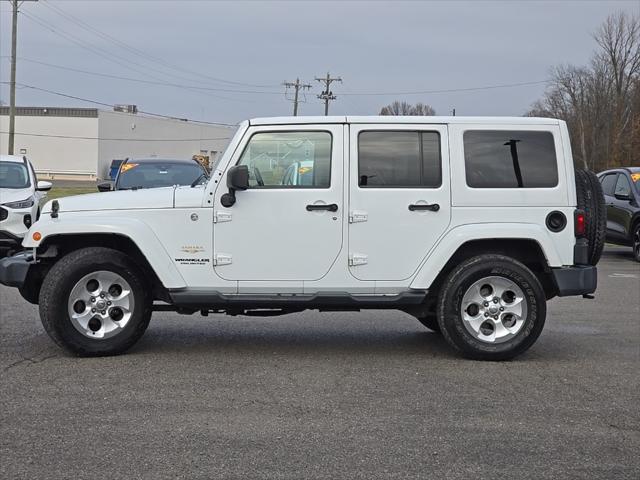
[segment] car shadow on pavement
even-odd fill
[[[149,329],[139,343],[129,353],[136,354],[175,352],[201,354],[205,352],[224,352],[236,354],[258,354],[266,351],[286,355],[297,355],[303,352],[315,354],[348,354],[353,355],[378,353],[453,358],[457,356],[440,334],[424,330],[380,330],[345,328],[327,326],[307,328],[277,325],[251,324],[243,321],[241,326],[221,323],[210,325],[194,324],[190,322],[188,326],[158,325]]]

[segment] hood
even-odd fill
[[[174,204],[174,187],[132,190],[124,190],[108,192],[103,192],[71,196],[57,199],[59,206],[59,212],[99,211],[116,210],[149,209],[173,208]],[[50,213],[52,201],[48,201],[43,209],[42,213]]]
[[[18,201],[25,200],[32,196],[33,192],[32,188],[10,189],[4,188],[0,188],[0,204]]]

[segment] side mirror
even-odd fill
[[[112,190],[112,182],[102,182],[97,185],[98,191],[103,192],[107,192]]]
[[[45,192],[51,190],[52,186],[52,183],[47,181],[37,181],[36,191],[40,191]]]
[[[231,190],[245,190],[249,188],[249,171],[247,165],[238,165],[229,169],[227,176],[227,187]]]
[[[221,203],[224,207],[228,208],[234,205],[236,201],[235,192],[238,190],[245,190],[249,188],[249,171],[247,165],[237,165],[230,168],[227,174],[227,187],[229,188],[229,192],[221,196]]]
[[[630,195],[629,194],[619,193],[615,193],[614,195],[616,199],[621,200],[630,200],[632,199]]]

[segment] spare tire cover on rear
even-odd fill
[[[605,241],[606,225],[606,210],[603,191],[599,179],[593,172],[586,170],[575,170],[575,176],[577,203],[577,208],[585,211],[586,234],[586,238],[588,242],[588,261],[592,266],[597,264],[601,256]]]

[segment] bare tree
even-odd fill
[[[613,88],[613,96],[614,114],[612,119],[613,135],[612,144],[614,157],[619,158],[623,153],[625,140],[623,136],[627,133],[632,114],[632,95],[640,73],[640,19],[634,16],[630,18],[624,11],[614,15],[610,15],[593,37],[601,48],[599,55],[604,63],[608,64]]]
[[[567,65],[554,68],[551,73],[551,81],[542,99],[534,103],[528,115],[552,117],[566,120],[571,134],[572,146],[576,160],[585,168],[596,170],[630,163],[638,160],[635,146],[640,143],[640,66],[640,19],[621,13],[609,17],[594,36],[599,47],[588,66],[582,67]]]
[[[436,112],[435,112],[434,108],[427,104],[424,104],[420,102],[418,102],[413,108],[413,113],[412,111],[411,115],[425,116],[435,116]]]
[[[382,108],[379,115],[397,115],[420,116],[432,116],[436,114],[435,110],[429,105],[419,102],[415,105],[412,105],[405,101],[394,101],[394,102]]]

